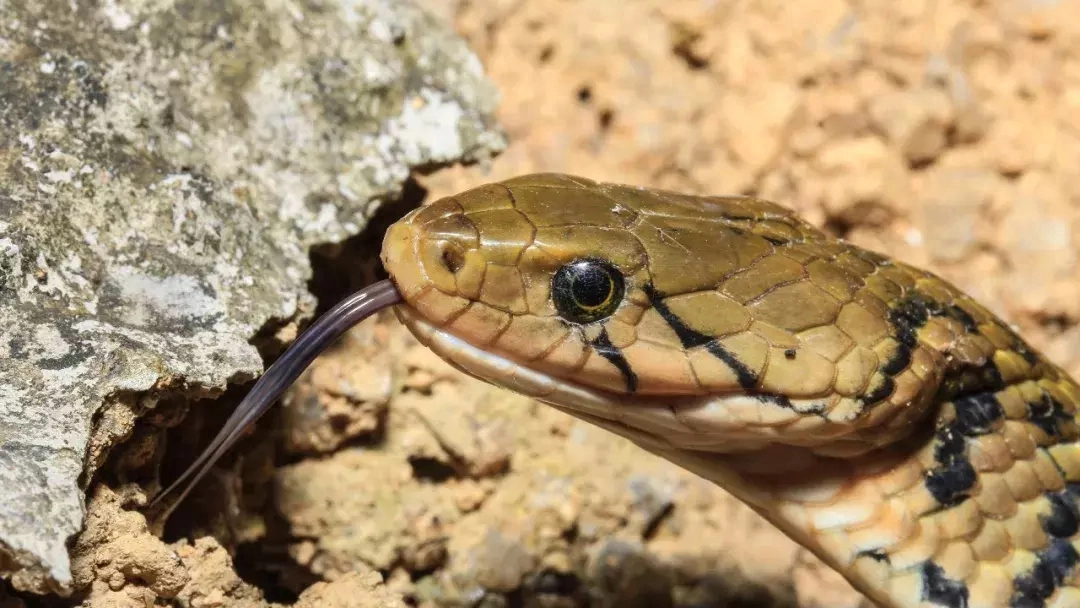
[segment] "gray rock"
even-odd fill
[[[260,329],[293,323],[310,313],[308,249],[315,244],[338,241],[360,232],[380,201],[396,194],[412,168],[481,159],[502,149],[504,141],[491,116],[497,96],[465,44],[410,3],[399,0],[214,0],[71,2],[67,0],[17,0],[5,3],[0,20],[0,573],[19,590],[70,593],[72,577],[65,543],[81,529],[84,511],[82,487],[104,451],[123,436],[122,424],[102,436],[95,415],[117,404],[151,408],[160,396],[204,397],[262,371],[261,359],[250,341]]]

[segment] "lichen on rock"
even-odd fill
[[[409,2],[379,0],[286,2],[197,1],[72,3],[65,0],[19,0],[5,4],[0,24],[0,485],[0,571],[19,591],[68,594],[74,585],[67,543],[84,525],[83,487],[109,448],[131,431],[131,421],[164,397],[199,398],[216,395],[230,382],[252,378],[263,368],[252,339],[263,328],[298,322],[311,314],[309,248],[359,234],[382,200],[394,197],[413,169],[487,158],[505,144],[490,115],[497,97],[472,54],[454,35]]]

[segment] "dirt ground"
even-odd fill
[[[857,1],[591,0],[426,0],[466,37],[505,96],[500,116],[513,144],[489,166],[441,171],[419,179],[430,200],[480,183],[532,171],[563,171],[598,179],[712,194],[751,193],[789,205],[831,233],[942,274],[996,311],[1053,360],[1080,375],[1080,117],[1080,4],[1049,0],[861,2]],[[841,608],[869,605],[840,579],[726,493],[597,429],[529,401],[466,379],[419,346],[388,316],[361,326],[306,374],[277,415],[270,417],[165,526],[138,513],[153,466],[162,458],[170,475],[222,421],[224,404],[177,405],[142,423],[93,488],[87,531],[73,548],[86,606],[307,606],[658,607],[789,606]],[[365,278],[377,234],[319,262],[326,298]],[[173,427],[165,450],[158,439],[160,427]],[[22,602],[0,595],[0,607]]]

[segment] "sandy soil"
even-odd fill
[[[813,222],[854,242],[939,272],[993,308],[1058,363],[1080,375],[1080,191],[1073,186],[1080,170],[1080,5],[1050,1],[789,2],[638,0],[615,9],[611,0],[427,0],[468,39],[505,95],[500,117],[514,142],[491,166],[445,171],[420,179],[433,198],[493,179],[534,171],[565,171],[603,179],[703,193],[754,193],[796,208]],[[148,439],[116,454],[92,492],[87,531],[74,547],[87,606],[263,606],[274,602],[307,606],[588,606],[790,606],[842,608],[866,605],[846,583],[722,491],[597,429],[461,376],[418,345],[388,316],[359,328],[307,373],[282,412],[268,419],[165,526],[136,512],[156,462],[183,464],[221,421],[221,405],[194,404],[182,423],[165,416],[142,422],[134,437],[158,438],[157,427],[174,426],[167,444]],[[346,282],[333,272],[353,271],[352,281],[363,280],[361,257],[374,251],[370,242],[354,244],[323,265],[323,283]]]

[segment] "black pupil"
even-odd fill
[[[579,260],[567,264],[558,270],[552,278],[552,300],[558,313],[564,320],[574,323],[591,323],[605,318],[613,314],[619,307],[623,299],[625,286],[624,277],[618,269],[605,261],[597,260]]]
[[[571,289],[574,299],[581,307],[594,308],[603,304],[610,298],[613,286],[611,277],[607,269],[594,264],[582,263],[575,267],[571,280]]]

